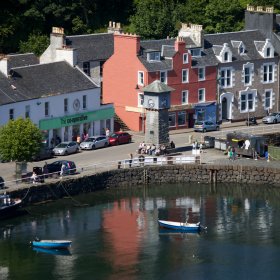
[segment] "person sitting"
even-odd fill
[[[175,149],[175,144],[172,140],[170,143],[170,147],[171,149]]]
[[[155,156],[159,156],[160,154],[160,149],[158,145],[155,150]]]
[[[165,145],[162,144],[160,147],[161,154],[166,155],[167,153],[167,151]]]
[[[146,146],[146,150],[145,153],[149,155],[150,153],[151,146],[149,144]]]
[[[155,152],[156,148],[155,144],[152,144],[150,151],[150,155],[155,155]]]
[[[31,178],[33,184],[37,183],[38,181],[38,177],[36,173],[34,172],[33,171]]]

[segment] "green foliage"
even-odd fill
[[[45,51],[48,46],[50,42],[49,37],[45,35],[39,34],[31,34],[26,42],[24,42],[20,41],[20,45],[19,49],[21,53],[31,52],[38,56],[39,56]]]
[[[16,120],[11,120],[5,125],[0,129],[0,153],[3,160],[10,161],[31,161],[33,156],[34,156],[39,152],[42,141],[42,134],[40,130],[32,123],[30,119],[24,119],[20,118]]]

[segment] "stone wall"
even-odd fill
[[[97,190],[101,190],[107,188],[141,185],[146,184],[182,183],[190,182],[211,183],[227,182],[230,183],[255,184],[260,184],[276,186],[280,186],[280,173],[278,168],[234,165],[220,166],[222,165],[207,165],[189,164],[187,165],[177,165],[155,166],[142,167],[127,169],[121,169],[109,171],[92,175],[84,176],[81,174],[74,178],[66,177],[53,183],[28,186],[23,189],[19,189],[11,192],[12,197],[17,197],[24,198],[24,205],[51,200],[55,200],[67,196],[74,196],[83,193],[93,192]]]

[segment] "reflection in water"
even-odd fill
[[[78,201],[92,206],[81,208],[73,207],[71,202],[63,200],[44,206],[36,206],[29,209],[33,216],[27,216],[0,223],[0,268],[6,268],[0,278],[7,279],[107,279],[186,279],[186,275],[191,279],[260,279],[275,278],[278,272],[278,262],[280,254],[279,190],[271,188],[240,186],[231,185],[221,186],[187,184],[108,190],[78,197]],[[45,239],[72,239],[72,247],[68,255],[31,250],[27,243],[36,236]],[[158,228],[157,219],[176,221],[200,222],[208,228],[206,232],[198,234],[162,230]]]

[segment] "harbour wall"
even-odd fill
[[[280,187],[280,172],[279,168],[267,167],[261,167],[238,165],[213,165],[185,164],[183,165],[147,166],[143,167],[122,169],[113,170],[90,175],[79,174],[74,177],[66,177],[42,184],[34,185],[26,185],[26,187],[9,192],[12,197],[18,197],[23,198],[24,205],[28,205],[40,202],[58,199],[69,196],[73,196],[84,193],[88,193],[103,189],[148,184],[183,183],[191,182],[210,183],[227,183],[254,184],[264,184],[265,186],[272,185],[270,186]]]

